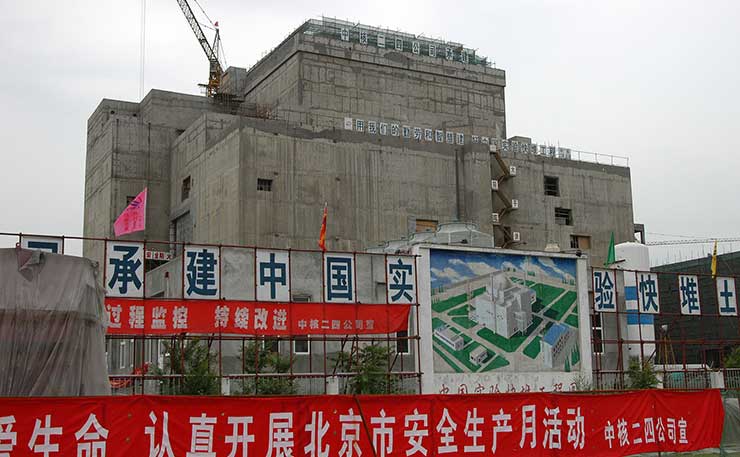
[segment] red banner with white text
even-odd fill
[[[206,334],[213,333],[274,336],[297,335],[310,335],[383,334],[407,330],[410,305],[374,304],[294,303],[286,303],[222,300],[175,300],[133,299],[106,297],[105,304],[108,317],[108,333],[124,335],[168,335],[184,333]]]
[[[368,456],[431,457],[444,455],[551,456],[622,456],[646,452],[687,451],[719,446],[723,423],[723,409],[719,390],[692,392],[645,391],[608,395],[544,394],[373,396],[328,396],[253,398],[225,397],[169,397],[151,396],[64,398],[0,398],[0,452],[16,457],[41,455],[121,457],[138,456],[200,457],[233,456]]]

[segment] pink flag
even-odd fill
[[[119,236],[139,231],[145,230],[146,217],[147,187],[141,193],[136,196],[124,210],[114,223],[114,230],[115,236]]]

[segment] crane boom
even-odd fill
[[[209,61],[209,80],[207,86],[205,84],[207,95],[212,97],[216,95],[220,87],[221,76],[223,72],[219,59],[218,51],[220,40],[220,35],[217,27],[213,45],[210,45],[187,0],[176,0]]]
[[[672,240],[654,241],[645,243],[646,245],[651,246],[683,245],[692,244],[706,244],[713,243],[716,241],[720,243],[725,242],[736,242],[740,241],[740,238],[736,237],[728,237],[726,238],[716,238],[694,239]]]

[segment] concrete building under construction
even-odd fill
[[[557,244],[560,249],[581,249],[600,262],[613,230],[618,241],[633,240],[634,231],[630,171],[625,161],[616,166],[613,158],[593,156],[588,163],[575,151],[532,144],[529,138],[507,136],[505,109],[506,74],[473,50],[459,44],[326,19],[307,21],[249,70],[230,66],[223,77],[220,97],[216,98],[153,90],[139,103],[104,99],[88,120],[84,233],[85,237],[112,237],[112,223],[131,198],[148,186],[147,230],[136,238],[300,248],[315,248],[324,202],[329,207],[328,248],[356,251],[456,220],[473,222],[483,232],[493,234],[498,246],[544,249],[547,244]],[[83,254],[101,260],[102,248],[86,242]]]

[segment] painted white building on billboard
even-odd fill
[[[473,299],[473,309],[470,315],[470,319],[480,324],[507,338],[512,337],[515,333],[524,331],[532,324],[532,306],[536,299],[535,291],[523,285],[517,284],[510,280],[504,271],[497,271],[490,274],[490,280],[486,286],[485,292]]]
[[[565,364],[568,357],[570,357],[573,350],[577,344],[576,339],[576,333],[563,324],[556,323],[546,332],[540,342],[540,348],[544,365],[549,368],[554,368]]]

